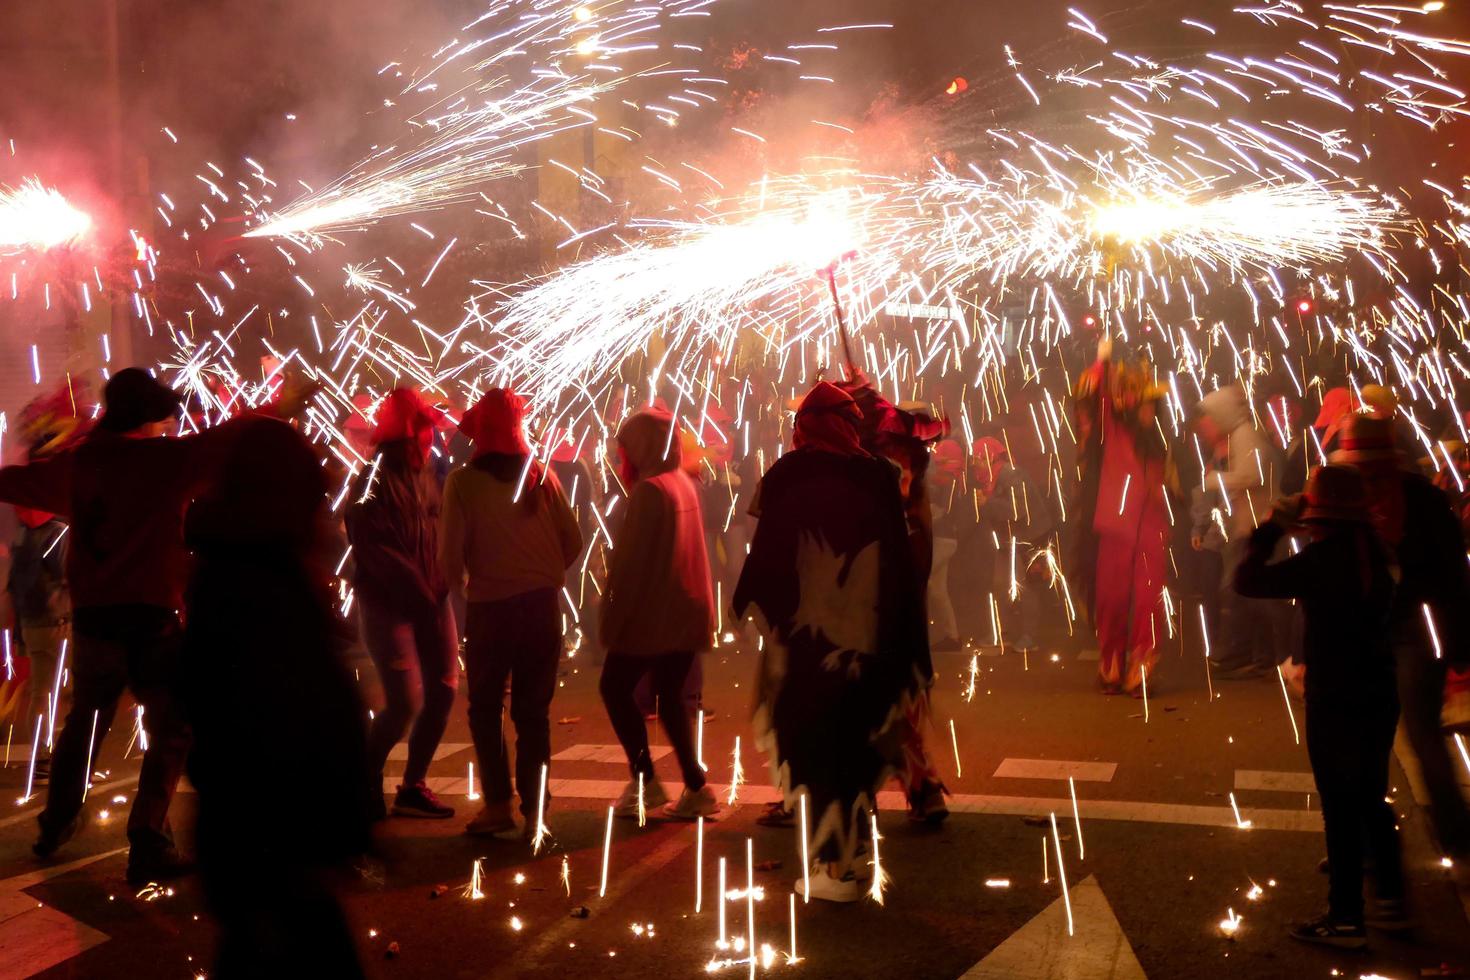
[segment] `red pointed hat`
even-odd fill
[[[529,455],[530,449],[524,433],[525,398],[508,389],[496,388],[488,391],[464,414],[459,425],[460,431],[475,444],[476,455],[492,452],[514,455]]]
[[[423,440],[431,436],[433,427],[443,414],[425,399],[417,390],[410,388],[397,388],[390,392],[379,405],[375,417],[371,440],[375,446],[386,442],[409,439]]]

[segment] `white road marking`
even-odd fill
[[[1069,777],[1079,781],[1111,783],[1117,767],[1117,763],[1087,762],[1008,758],[1003,760],[993,775],[998,778],[1044,779],[1066,781]]]
[[[627,760],[624,751],[620,745],[577,744],[552,755],[552,762],[593,762],[626,765]],[[651,745],[650,750],[651,760],[656,761],[670,754],[672,750],[669,745]]]
[[[1253,790],[1300,793],[1313,793],[1317,791],[1313,775],[1309,772],[1235,770],[1234,790]]]
[[[127,848],[120,848],[63,864],[45,868],[0,881],[0,977],[19,979],[32,976],[67,961],[108,940],[109,936],[25,894],[23,890],[83,867],[125,852]]]
[[[1077,804],[1082,818],[1090,819],[1238,829],[1234,813],[1229,807],[1112,800],[1080,799]],[[974,794],[953,794],[946,799],[952,813],[1043,817],[1053,812],[1069,812],[1071,805],[1070,797],[1023,797]],[[1322,827],[1319,812],[1293,809],[1250,808],[1244,812],[1257,830],[1321,833]],[[617,798],[625,785],[624,780],[550,779],[548,783],[551,800],[587,800],[609,802]],[[780,798],[777,790],[769,785],[746,784],[741,787],[739,806],[763,806]],[[428,777],[429,789],[444,797],[463,796],[466,790],[465,777]],[[908,808],[905,795],[900,792],[883,792],[878,795],[879,810],[903,812]],[[728,792],[728,786],[710,784],[717,798]],[[385,779],[385,793],[397,789],[394,781]]]
[[[1054,978],[1084,978],[1088,980],[1147,980],[1144,971],[1094,876],[1087,877],[1068,890],[1076,934],[1068,936],[1066,910],[1060,897],[963,975],[961,980],[1050,980]]]
[[[434,762],[473,748],[472,743],[441,743],[436,747],[433,757]],[[386,760],[396,762],[406,762],[408,757],[408,746],[406,742],[399,742],[391,748]]]

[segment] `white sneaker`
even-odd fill
[[[620,818],[629,819],[638,819],[638,780],[629,781],[614,806],[615,815]],[[643,805],[646,814],[654,811],[668,803],[667,794],[659,781],[655,780],[650,783],[645,783],[643,789]]]
[[[668,804],[663,812],[666,817],[678,820],[693,821],[700,817],[710,818],[720,813],[720,805],[712,790],[706,785],[697,790],[691,790],[686,787],[677,802]]]
[[[838,903],[851,903],[859,901],[863,894],[863,890],[850,870],[839,879],[832,876],[828,871],[824,863],[810,873],[810,894],[812,898]],[[797,881],[795,887],[796,894],[806,898],[805,881]]]

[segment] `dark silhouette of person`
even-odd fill
[[[328,503],[321,461],[302,437],[284,422],[258,417],[237,422],[216,477],[190,510],[184,530],[196,558],[187,587],[181,698],[195,738],[187,772],[198,793],[197,857],[208,903],[221,926],[214,977],[263,977],[271,974],[354,977],[362,971],[334,887],[335,874],[371,847],[365,710],[343,661],[329,587],[332,564],[322,545],[328,538]],[[250,775],[263,759],[278,760],[272,774],[274,801],[263,807]]]
[[[181,631],[178,617],[187,565],[182,529],[185,510],[209,472],[215,452],[234,422],[186,438],[163,438],[175,425],[180,396],[138,367],[116,373],[104,387],[104,411],[97,425],[75,449],[21,466],[0,469],[0,501],[53,513],[71,526],[65,573],[72,594],[74,643],[72,659],[73,703],[54,748],[48,794],[33,852],[47,859],[77,831],[91,784],[91,768],[110,729],[123,688],[130,688],[142,708],[147,745],[128,824],[130,848],[127,879],[134,886],[176,877],[190,868],[174,847],[167,814],[190,744],[176,701],[176,673]]]

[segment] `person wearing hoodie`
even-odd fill
[[[737,617],[753,616],[765,637],[758,669],[754,724],[758,745],[768,753],[784,811],[794,813],[806,797],[814,868],[796,890],[827,902],[855,902],[863,895],[860,879],[873,876],[865,846],[880,787],[911,764],[907,729],[912,707],[928,692],[933,676],[924,611],[924,579],[915,568],[899,473],[888,460],[871,455],[860,442],[861,412],[851,395],[834,384],[819,382],[797,410],[793,449],[779,457],[761,480],[752,510],[757,520],[752,546],[732,600]]]
[[[28,464],[0,469],[0,501],[57,515],[70,526],[65,570],[73,605],[71,661],[73,704],[54,746],[46,805],[38,818],[40,833],[32,851],[47,859],[79,829],[89,778],[89,760],[97,758],[126,687],[145,709],[142,722],[148,741],[128,822],[128,883],[137,886],[178,877],[193,867],[175,849],[168,814],[191,740],[178,705],[177,673],[181,634],[180,616],[188,560],[183,533],[184,512],[214,467],[221,442],[237,422],[229,422],[188,438],[163,438],[174,427],[181,400],[178,394],[138,367],[114,373],[103,390],[104,410],[95,428],[73,449]]]
[[[1390,620],[1404,733],[1421,771],[1430,800],[1429,815],[1442,850],[1458,862],[1470,861],[1470,809],[1458,784],[1455,768],[1440,725],[1447,671],[1470,669],[1470,584],[1467,580],[1465,538],[1448,496],[1407,463],[1391,418],[1357,415],[1344,428],[1330,462],[1353,467],[1364,477],[1373,526],[1390,557],[1398,581]]]
[[[1284,644],[1290,635],[1291,607],[1286,603],[1245,597],[1232,587],[1235,571],[1248,550],[1251,532],[1266,516],[1275,497],[1280,468],[1275,447],[1253,423],[1245,391],[1236,383],[1209,392],[1199,403],[1196,429],[1213,464],[1203,474],[1201,494],[1195,501],[1196,532],[1190,541],[1196,551],[1208,546],[1218,529],[1225,589],[1221,596],[1218,653],[1212,655],[1213,668],[1225,679],[1242,679],[1269,674],[1291,654]],[[1210,519],[1199,522],[1199,513],[1208,507]],[[1203,536],[1197,532],[1202,522],[1206,530]]]
[[[439,549],[441,567],[451,590],[467,597],[465,660],[471,734],[483,775],[485,804],[465,830],[472,835],[490,835],[514,829],[511,777],[501,721],[507,680],[512,692],[510,715],[516,731],[515,781],[527,835],[535,832],[542,770],[550,764],[550,704],[556,688],[557,668],[564,645],[560,596],[566,572],[583,549],[583,537],[556,474],[534,461],[523,428],[525,401],[511,390],[491,388],[463,416],[459,431],[474,444],[469,464],[450,472],[445,485]]]
[[[1348,420],[1358,411],[1359,403],[1354,393],[1346,387],[1335,387],[1324,392],[1319,413],[1311,429],[1296,436],[1288,447],[1280,481],[1282,493],[1292,494],[1300,492],[1311,469],[1327,459],[1327,455],[1336,448],[1339,433]]]
[[[391,812],[396,816],[447,819],[455,813],[426,786],[427,771],[446,726],[458,684],[457,633],[438,556],[439,489],[428,459],[438,413],[414,389],[400,388],[389,393],[378,407],[372,439],[377,454],[354,480],[344,521],[354,560],[353,587],[358,606],[362,638],[378,672],[386,706],[373,718],[368,738],[369,770],[382,816],[382,770],[392,748],[409,730],[408,757]]]
[[[678,761],[685,787],[678,801],[664,807],[666,816],[688,820],[716,814],[719,808],[696,753],[691,720],[681,691],[694,659],[712,644],[716,621],[698,486],[682,467],[681,445],[671,414],[660,408],[648,408],[629,416],[617,433],[620,476],[627,495],[622,521],[613,536],[599,626],[600,640],[607,653],[599,689],[617,737],[626,753],[632,778],[615,804],[619,817],[633,818],[668,801],[653,768],[643,716],[636,702],[635,689],[644,675],[652,674],[661,722]]]
[[[1366,923],[1392,929],[1407,926],[1401,856],[1395,814],[1387,799],[1390,756],[1399,708],[1388,624],[1394,589],[1387,556],[1373,531],[1363,479],[1352,467],[1330,464],[1313,471],[1303,495],[1279,501],[1248,538],[1247,552],[1233,573],[1233,585],[1246,597],[1298,600],[1304,620],[1303,655],[1305,666],[1306,744],[1322,810],[1330,876],[1328,913],[1295,928],[1290,935],[1301,941],[1348,949],[1366,946]],[[1365,840],[1375,865],[1375,901],[1371,915],[1365,916],[1363,889]],[[1309,539],[1298,553],[1273,562],[1282,541],[1298,525],[1304,526]]]

